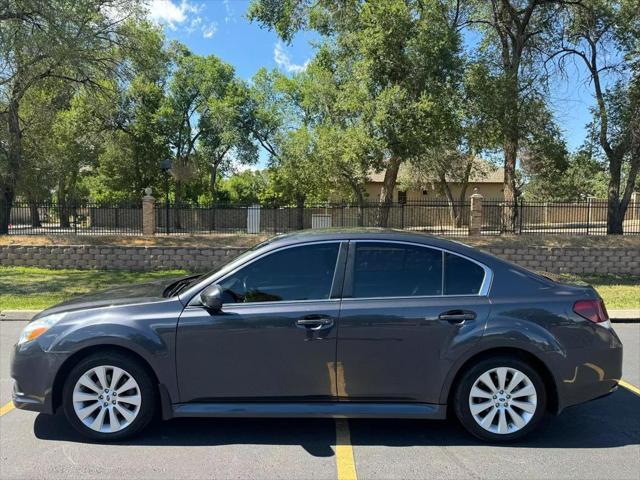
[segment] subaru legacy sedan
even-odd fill
[[[156,414],[165,419],[181,417],[319,417],[441,419],[454,415],[471,434],[491,442],[510,441],[524,436],[549,417],[573,405],[603,396],[615,390],[621,377],[622,345],[609,320],[602,300],[590,286],[563,284],[462,244],[415,233],[379,230],[324,230],[282,235],[259,245],[213,272],[172,281],[123,287],[78,298],[43,311],[23,330],[13,353],[11,376],[15,379],[13,401],[17,408],[50,414],[62,409],[71,425],[87,437],[104,441],[120,439],[140,432]]]

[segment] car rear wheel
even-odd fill
[[[156,401],[153,383],[145,368],[134,359],[121,353],[99,353],[81,360],[72,370],[66,380],[63,391],[63,406],[65,414],[72,426],[83,435],[96,440],[116,440],[131,436],[142,430],[153,417]]]
[[[496,357],[481,361],[466,371],[459,382],[455,395],[454,406],[456,415],[465,428],[477,437],[487,441],[498,442],[511,441],[525,436],[537,426],[546,413],[546,392],[544,383],[539,373],[527,363],[518,359],[506,357]]]

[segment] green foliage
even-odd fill
[[[561,1],[497,0],[458,2],[454,0],[252,0],[247,17],[277,32],[287,42],[302,28],[319,33],[315,56],[304,71],[291,76],[261,68],[248,84],[237,77],[233,67],[215,56],[196,55],[179,42],[168,43],[161,29],[145,20],[138,0],[50,0],[9,0],[0,5],[0,117],[0,201],[18,196],[32,202],[55,197],[63,203],[78,200],[138,201],[147,186],[161,197],[167,185],[158,164],[169,157],[174,161],[167,184],[173,201],[231,202],[299,205],[339,199],[363,202],[367,176],[373,171],[387,173],[390,180],[384,190],[385,201],[392,197],[398,164],[410,175],[401,182],[439,182],[445,193],[451,180],[464,183],[484,164],[475,160],[502,152],[506,163],[519,169],[518,175],[509,174],[508,185],[529,198],[566,200],[622,193],[636,186],[640,152],[640,72],[640,10],[637,0],[585,0],[578,5]],[[588,147],[570,156],[547,102],[548,58],[572,59],[587,47],[596,38],[596,58],[603,78]],[[254,165],[262,155],[269,167],[263,171],[238,171],[239,166]]]
[[[193,182],[203,170],[209,172],[210,179],[209,198],[215,198],[215,183],[220,169],[229,168],[233,160],[244,163],[254,163],[257,159],[257,148],[249,134],[247,117],[250,107],[247,87],[235,77],[233,68],[213,55],[205,57],[194,55],[182,45],[174,43],[171,48],[175,66],[168,84],[167,94],[160,109],[162,129],[173,156],[173,166],[171,173],[175,182],[176,201],[182,200],[184,192],[194,200],[198,195],[199,191],[181,192],[182,184]]]
[[[269,174],[265,171],[260,171],[244,170],[246,171],[234,174],[220,181],[218,196],[221,201],[231,203],[248,204],[261,203],[266,200],[268,194],[269,184]]]

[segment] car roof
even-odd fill
[[[460,242],[447,240],[442,239],[425,233],[383,228],[327,228],[323,229],[308,229],[280,235],[274,237],[266,242],[271,247],[278,247],[282,246],[308,242],[338,240],[368,240],[391,241],[400,241],[418,243],[466,253],[469,251],[478,251]]]

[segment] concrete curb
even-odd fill
[[[34,316],[42,310],[5,310],[0,312],[0,321],[29,321]]]
[[[613,323],[640,323],[640,309],[628,309],[624,310],[609,310],[609,315]],[[5,310],[0,312],[0,321],[25,321],[32,320],[30,319],[42,310]]]

